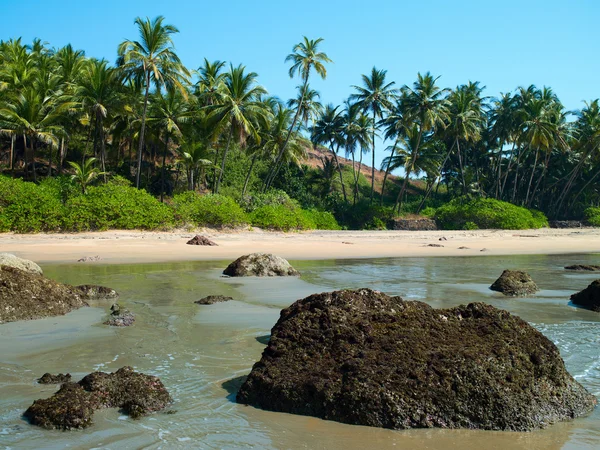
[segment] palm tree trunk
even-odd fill
[[[258,151],[257,151],[252,158],[251,163],[251,165],[246,176],[241,196],[242,200],[243,199],[245,195],[247,187],[253,168],[258,157]]]
[[[222,180],[223,174],[225,170],[225,165],[228,152],[232,138],[233,134],[233,124],[230,129],[230,132],[225,150],[223,156],[221,166],[221,170],[218,177],[214,193],[217,194]]]
[[[150,83],[150,72],[147,72],[146,79],[145,93],[141,127],[139,139],[138,154],[137,170],[136,175],[136,188],[140,189],[139,188],[140,184],[140,180],[142,160],[142,153],[144,145],[144,139],[146,120],[147,107],[148,103]]]
[[[461,174],[462,186],[463,195],[467,194],[466,193],[466,184],[464,174],[464,170],[462,158],[461,154],[459,141],[457,137],[456,141],[458,160],[459,158],[459,165]]]
[[[381,193],[380,206],[384,205],[383,204],[385,189],[386,185],[386,181],[389,174],[392,160],[397,146],[398,141],[398,137],[392,148],[392,150],[391,155],[390,155],[386,169],[383,180],[382,190]]]
[[[361,147],[359,162],[358,163],[357,177],[356,190],[356,201],[358,202],[360,199],[360,192],[358,186],[358,181],[361,173],[363,157],[363,152]]]
[[[165,169],[166,159],[168,148],[169,134],[167,129],[165,129],[165,144],[163,152],[161,172],[161,192],[160,199],[161,203],[164,202],[165,179]]]
[[[36,164],[35,161],[35,157],[34,150],[35,152],[34,146],[34,142],[33,135],[30,140],[30,146],[31,152],[30,150],[31,155],[33,171],[33,179],[34,183],[37,183]]]
[[[504,180],[500,189],[499,196],[500,199],[503,198],[504,192],[510,171],[512,163],[513,163],[514,155],[514,151],[516,146],[516,142],[513,142],[513,146],[512,146],[508,164],[507,167],[506,172],[504,176]]]
[[[456,141],[447,153],[446,156],[439,169],[439,174],[434,182],[428,188],[418,208],[417,207],[416,215],[420,212],[424,205],[428,197],[431,193],[436,182],[438,183],[438,187],[439,189],[439,184],[443,171],[448,160],[454,148]]]
[[[48,172],[46,178],[50,178],[52,175],[51,176],[52,166],[53,147],[52,143],[50,146],[50,150],[48,164]]]
[[[531,187],[536,169],[539,153],[539,149],[536,149],[535,157],[533,166],[527,190],[524,204],[527,205],[529,201],[529,198]]]
[[[545,159],[544,166],[542,172],[539,177],[533,190],[531,198],[527,206],[531,206],[531,203],[533,203],[533,200],[542,180],[544,177],[547,171],[551,154],[551,152],[547,150],[547,154]]]
[[[413,156],[411,159],[411,163],[407,172],[401,189],[398,195],[394,206],[394,210],[400,211],[400,208],[402,204],[402,197],[406,188],[412,167],[414,167],[414,164],[417,158],[418,153],[422,136],[422,127],[420,127],[419,132],[417,143]]]
[[[106,171],[106,145],[104,132],[103,123],[102,119],[100,117],[99,132],[100,145],[101,165],[101,169],[103,173],[103,178],[105,184],[107,182]]]
[[[513,184],[513,189],[511,201],[513,204],[515,201],[517,190],[519,173],[520,163],[520,159],[522,155],[523,151],[523,149],[519,149],[518,151],[516,165],[515,178]]]
[[[336,152],[333,147],[333,143],[330,144],[331,151],[335,160],[338,172],[342,190],[344,201],[346,204],[347,202],[347,198],[341,167],[338,160]]]
[[[11,134],[10,154],[9,168],[11,172],[14,170],[13,159],[14,161],[14,152],[15,138],[16,138],[15,134]]]
[[[375,166],[375,131],[376,127],[375,125],[376,119],[376,115],[374,110],[373,112],[373,123],[372,144],[372,173],[371,190],[370,201],[371,205],[373,203],[374,191]]]
[[[358,176],[356,168],[355,155],[353,150],[351,153],[352,160],[353,176],[354,183],[353,190],[353,205],[355,205],[357,200],[358,180]]]
[[[29,179],[28,156],[27,158],[28,151],[27,148],[27,141],[26,136],[27,135],[23,134],[23,152],[25,167],[25,179]]]
[[[64,137],[62,139],[61,137],[61,142],[59,154],[58,171],[58,176],[62,175],[63,164],[64,162],[64,158],[66,151],[66,145]]]

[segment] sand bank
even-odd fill
[[[270,252],[292,260],[367,258],[384,257],[464,256],[538,254],[600,253],[600,228],[583,228],[579,229],[552,229],[509,231],[505,230],[447,231],[319,231],[296,233],[265,232],[261,230],[230,232],[203,229],[197,232],[178,231],[170,232],[116,231],[69,234],[47,234],[21,235],[9,233],[0,234],[0,252],[8,252],[39,262],[73,263],[84,257],[99,257],[98,263],[118,264],[123,263],[210,260],[230,260],[251,252]],[[185,245],[187,241],[196,234],[201,234],[216,242],[219,246],[213,247]]]

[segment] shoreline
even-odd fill
[[[100,232],[41,234],[22,234],[0,233],[0,252],[6,252],[41,263],[76,263],[79,259],[87,257],[99,257],[99,261],[86,261],[85,264],[113,264],[224,260],[233,260],[245,254],[257,252],[272,253],[290,260],[354,259],[369,258],[467,256],[600,253],[600,228],[558,229],[545,229],[536,230],[410,231],[317,231],[288,233],[265,231],[258,229],[251,231],[225,231],[209,229],[164,232],[144,231],[108,231]],[[215,247],[186,245],[187,241],[197,234],[205,236],[217,243]]]

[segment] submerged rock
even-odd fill
[[[102,408],[121,408],[123,412],[129,415],[134,419],[162,409],[172,402],[171,397],[159,378],[136,372],[130,367],[126,366],[113,373],[95,372],[88,375],[77,383],[65,383],[51,398],[36,400],[23,415],[33,424],[46,428],[67,430],[87,427],[92,424],[92,417],[95,410]]]
[[[61,373],[57,375],[53,375],[49,373],[45,373],[42,377],[37,380],[39,384],[60,384],[70,382],[71,376],[69,373],[65,374]]]
[[[186,243],[186,244],[191,245],[212,246],[217,246],[217,244],[204,236],[198,235],[196,235],[196,236],[187,242]]]
[[[217,303],[233,300],[233,298],[231,297],[220,295],[210,295],[208,296],[203,298],[194,302],[194,303],[202,305],[211,305]]]
[[[298,301],[282,311],[279,320],[272,330],[268,345],[237,394],[237,401],[269,410],[306,415],[347,423],[396,429],[431,427],[500,430],[530,430],[590,413],[597,400],[569,375],[555,345],[542,334],[520,318],[486,304],[478,303],[446,309],[435,309],[422,302],[410,302],[367,289],[316,294]]]
[[[32,261],[24,259],[18,257],[13,254],[7,253],[0,253],[0,265],[11,267],[30,273],[39,275],[43,275],[43,272],[39,265]]]
[[[572,303],[583,308],[591,310],[596,312],[600,312],[600,280],[595,280],[585,289],[575,294],[571,295],[570,299]]]
[[[500,292],[507,296],[519,296],[535,294],[539,289],[528,273],[517,270],[504,270],[502,274],[490,287],[491,290]]]
[[[576,264],[574,265],[566,266],[565,268],[566,270],[579,271],[600,271],[600,265],[590,265],[580,264]]]
[[[0,266],[0,323],[41,318],[51,316],[63,315],[73,310],[87,305],[83,298],[70,286],[47,279],[42,276],[7,266]]]
[[[115,299],[119,297],[119,294],[113,289],[108,287],[96,285],[80,285],[73,287],[85,298],[91,300],[100,300]]]
[[[278,256],[272,254],[258,253],[253,253],[239,258],[230,264],[222,273],[231,277],[254,276],[262,277],[267,276],[296,276],[301,274],[290,265],[288,261]]]
[[[126,309],[122,309],[119,304],[116,303],[111,306],[111,314],[108,320],[104,322],[105,325],[122,327],[129,326],[133,324],[135,320],[135,315]]]

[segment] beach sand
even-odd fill
[[[154,232],[138,231],[113,231],[70,234],[39,234],[23,235],[8,233],[0,234],[0,252],[8,252],[24,258],[43,263],[73,263],[82,258],[99,257],[97,261],[85,262],[107,264],[207,260],[232,260],[242,255],[255,252],[273,253],[291,260],[341,259],[395,257],[456,256],[542,254],[600,253],[600,228],[595,228],[570,229],[447,231],[321,231],[282,233],[257,230],[227,232],[209,229],[193,231]],[[196,233],[205,236],[217,243],[215,247],[185,245]]]

